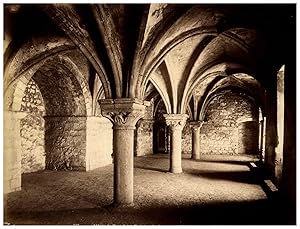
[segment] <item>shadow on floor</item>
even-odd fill
[[[104,207],[99,208],[86,209],[40,212],[5,213],[5,218],[7,223],[14,224],[62,225],[78,224],[83,225],[91,225],[95,224],[100,225],[176,225],[282,225],[295,224],[288,211],[277,204],[268,200],[259,200],[261,201],[241,202],[234,202],[207,204],[202,206],[188,206],[179,208],[175,206],[162,207],[140,208],[136,207],[120,209],[108,209]]]
[[[224,171],[204,172],[197,170],[188,170],[187,173],[188,173],[195,176],[200,177],[217,180],[225,180],[243,183],[252,184],[258,184],[259,182],[259,180],[249,171]]]
[[[35,174],[24,175],[26,188],[20,193],[10,194],[12,207],[9,211],[4,211],[5,223],[25,225],[31,224],[44,225],[70,225],[74,224],[87,225],[176,225],[278,225],[295,224],[295,209],[291,210],[283,204],[287,202],[276,195],[269,199],[256,200],[241,203],[237,197],[235,202],[226,201],[215,203],[208,202],[204,204],[201,198],[195,198],[190,202],[181,202],[177,197],[163,207],[161,203],[147,202],[151,197],[146,180],[155,181],[160,187],[170,191],[166,192],[168,196],[171,191],[181,193],[181,181],[186,180],[187,176],[200,176],[212,179],[221,179],[240,182],[251,183],[257,178],[252,171],[215,171],[211,173],[217,164],[207,167],[205,171],[198,170],[198,165],[186,162],[186,168],[183,175],[169,179],[170,184],[166,184],[163,178],[159,184],[159,177],[164,177],[163,173],[144,172],[148,170],[167,172],[160,167],[169,167],[165,160],[149,160],[143,159],[136,168],[144,169],[135,171],[139,176],[142,193],[145,197],[136,202],[137,206],[121,209],[113,209],[103,205],[112,201],[112,174],[113,166],[108,167],[86,173],[55,173]],[[28,203],[42,201],[29,211],[23,200],[29,198]],[[79,210],[76,204],[73,210],[70,200],[77,204],[80,201],[92,202],[92,206],[85,203],[78,205],[83,208]],[[67,208],[69,210],[58,210],[51,206],[55,200],[59,205],[52,205]],[[40,210],[49,203],[48,211]],[[101,200],[101,204],[94,204]],[[17,213],[20,208],[22,212]],[[240,193],[243,194],[243,188]]]
[[[163,172],[165,173],[169,171],[168,170],[160,169],[161,168],[148,167],[135,165],[134,168],[142,169],[146,170],[150,170],[154,171]]]
[[[201,162],[216,163],[228,164],[241,165],[246,165],[250,162],[248,161],[240,161],[236,160],[238,161],[232,160],[201,160],[189,159],[189,160]]]

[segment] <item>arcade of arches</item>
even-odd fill
[[[188,173],[189,169],[182,161],[187,159],[201,168],[201,160],[219,157],[228,162],[233,158],[246,158],[259,169],[262,176],[285,204],[294,224],[296,201],[296,69],[296,22],[296,5],[261,5],[145,4],[20,4],[5,4],[4,9],[4,190],[6,197],[23,191],[24,181],[23,176],[50,171],[82,174],[107,166],[113,166],[113,207],[128,208],[134,204],[135,162],[140,159],[157,160],[161,157],[168,158],[168,174],[172,174],[174,179]]]

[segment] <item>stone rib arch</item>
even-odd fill
[[[185,39],[190,36],[201,33],[212,33],[212,35],[217,35],[218,31],[216,26],[221,22],[221,18],[226,16],[226,10],[220,10],[220,8],[217,8],[206,5],[207,6],[193,6],[184,13],[170,28],[166,29],[162,35],[157,37],[157,39],[154,43],[150,44],[153,49],[146,49],[147,53],[143,58],[140,65],[142,67],[146,65],[146,62],[150,62],[149,56],[156,56],[158,52],[171,44],[171,45],[181,39]],[[138,90],[144,85],[147,80],[142,78],[146,75],[144,71],[141,71],[136,80],[133,84],[135,89]],[[139,92],[136,92],[135,96],[140,97]],[[172,36],[169,34],[176,34]],[[148,50],[152,50],[150,53]]]
[[[195,121],[199,120],[203,120],[199,117],[200,113],[203,102],[208,95],[208,94],[217,82],[227,77],[227,75],[223,75],[221,75],[217,74],[213,75],[209,78],[206,79],[209,80],[209,83],[207,83],[206,88],[203,93],[199,95],[200,94],[195,95],[193,94],[191,98],[195,99],[194,104],[194,119]],[[203,85],[201,85],[194,89],[199,89],[197,88]],[[205,80],[201,82],[204,82],[205,84]],[[191,106],[191,103],[190,104]]]
[[[73,5],[69,4],[70,5],[62,5],[56,4],[58,5],[45,5],[41,6],[41,9],[46,12],[51,19],[59,26],[85,56],[89,61],[95,69],[102,82],[106,97],[111,98],[113,95],[113,91],[114,87],[112,86],[114,82],[109,80],[107,73],[103,64],[97,54],[93,39],[92,40],[87,30],[82,27],[79,22],[80,18]]]
[[[217,91],[214,93],[209,95],[205,100],[199,115],[199,119],[202,120],[204,120],[207,110],[211,101],[215,98],[221,95],[228,93],[232,93],[233,91],[229,89],[222,89],[224,90]],[[257,103],[256,104],[256,99],[246,91],[242,89],[236,88],[236,91],[233,92],[238,93],[239,93],[241,97],[243,97],[247,99],[252,102],[252,104],[259,107]]]
[[[190,69],[186,80],[187,88],[193,83],[190,83],[194,81],[208,69],[220,63],[224,62],[224,60],[219,58],[217,53],[215,58],[213,55],[211,60],[207,60],[203,61],[201,56],[205,56],[204,51],[207,52],[207,47],[214,45],[216,49],[219,47],[215,43],[217,38],[225,41],[224,42],[232,41],[233,46],[240,50],[241,53],[249,53],[249,49],[254,45],[250,43],[255,39],[251,40],[249,44],[242,39],[245,34],[244,29],[252,35],[254,33],[255,36],[255,31],[249,30],[250,29],[237,28],[238,31],[243,30],[242,36],[237,35],[232,31],[236,31],[234,29],[230,29],[222,33],[218,36],[214,36],[210,36],[210,39],[205,39],[208,41],[201,51],[198,55],[198,58],[193,58],[195,63],[196,67]],[[186,92],[184,91],[182,92],[182,96],[180,96],[180,90],[178,95],[178,93],[175,94],[176,98],[173,98],[176,108],[173,108],[174,112],[177,113],[177,96],[182,97],[184,102],[178,105],[178,113],[184,112],[186,106],[185,98]],[[229,61],[234,62],[238,62],[233,57],[232,60],[229,57]],[[147,79],[147,73],[140,74],[146,76],[144,79],[145,81]],[[196,65],[200,65],[198,71],[195,72],[195,68],[199,67]],[[142,91],[145,91],[145,84],[143,84]],[[245,65],[242,60],[241,65]],[[206,61],[209,62],[205,64]],[[168,54],[171,51],[169,50]],[[235,57],[235,55],[232,56]]]
[[[153,117],[156,117],[158,112],[158,110],[161,105],[161,103],[164,103],[162,99],[159,99],[155,106],[154,105]]]
[[[155,81],[154,81],[150,79],[150,81],[154,86],[160,95],[165,105],[167,113],[172,113],[172,108],[169,100],[167,100],[169,99],[165,97],[164,94],[160,88]]]
[[[205,80],[209,78],[214,78],[218,76],[224,76],[224,77],[228,76],[228,71],[232,74],[238,72],[242,72],[249,73],[251,76],[251,73],[249,69],[243,65],[233,62],[229,62],[219,61],[215,63],[213,63],[205,68],[205,71],[201,72],[198,76],[194,81],[190,81],[185,90],[183,94],[181,105],[181,112],[183,112],[186,108],[192,96],[193,90],[200,84]]]
[[[132,81],[133,87],[134,89],[135,87],[135,95],[138,97],[143,97],[143,94],[146,88],[146,83],[148,80],[152,72],[164,61],[164,57],[173,49],[180,44],[186,40],[195,36],[203,36],[200,40],[199,44],[203,41],[207,41],[208,38],[211,39],[217,35],[215,28],[197,28],[187,32],[175,38],[165,46],[159,54],[147,65],[141,65],[141,69],[140,72],[141,72],[137,78],[136,81]]]
[[[101,110],[100,105],[98,101],[102,99],[105,99],[105,94],[104,89],[101,82],[99,78],[96,78],[94,84],[94,93],[93,102],[92,115],[95,116],[101,115]],[[98,110],[98,114],[97,112]]]
[[[189,118],[187,119],[193,120],[193,113],[191,108],[188,104],[186,111],[187,115],[188,113]]]
[[[244,28],[233,28],[223,32],[210,41],[210,43],[205,47],[203,51],[195,62],[194,68],[191,71],[191,79],[192,81],[200,75],[209,68],[219,63],[226,61],[231,62],[238,63],[254,70],[258,60],[257,58],[253,58],[253,51],[257,51],[257,57],[261,57],[263,54],[263,50],[257,50],[257,46],[259,46],[260,42],[256,37],[258,36],[256,30]]]
[[[84,79],[82,74],[78,68],[72,61],[69,57],[58,55],[51,58],[41,61],[35,65],[19,77],[16,84],[11,86],[9,90],[12,94],[10,102],[6,105],[11,104],[10,108],[6,106],[6,109],[14,111],[19,111],[21,107],[21,103],[26,86],[29,81],[41,67],[47,65],[47,62],[58,63],[61,65],[75,77],[77,81],[80,86],[85,102],[85,108],[87,115],[92,115],[92,97],[87,84]]]
[[[217,36],[217,32],[215,28],[211,27],[212,28],[197,28],[192,30],[194,31],[189,31],[187,38],[184,33],[177,37],[169,43],[162,49],[164,52],[158,56],[158,61],[154,58],[152,62],[149,67],[142,67],[142,72],[141,76],[146,76],[141,84],[144,88],[146,83],[143,83],[147,81],[147,76],[149,76],[153,70],[164,56],[179,44],[190,37],[195,36],[200,34],[204,34],[209,37],[212,37],[206,45],[207,46],[216,45],[212,43],[217,39],[220,39],[228,42],[229,41],[241,50],[248,55],[252,54],[248,51],[255,45],[256,40],[252,38],[256,36],[256,31],[252,29],[242,28],[232,28],[227,30],[223,32]],[[249,42],[245,41],[245,37],[250,38],[252,37]],[[194,78],[193,68],[189,72],[192,73],[191,77]],[[199,76],[199,71],[195,73]],[[199,57],[201,56],[202,52],[200,52]],[[205,51],[206,47],[205,46],[203,51]],[[180,42],[177,41],[178,38]],[[199,64],[194,65],[198,66]],[[195,64],[197,60],[196,58]],[[247,31],[247,33],[244,32]]]
[[[204,118],[203,110],[202,107],[208,104],[207,100],[209,97],[219,93],[220,92],[228,90],[239,91],[246,94],[254,100],[255,100],[257,105],[261,108],[263,116],[266,112],[265,95],[265,90],[259,82],[254,77],[244,73],[234,73],[228,76],[221,76],[217,77],[213,80],[211,82],[206,89],[199,103],[199,119]],[[241,76],[242,78],[236,78]],[[243,78],[247,77],[247,79]]]
[[[13,47],[14,40],[5,51],[4,55],[5,59],[4,68],[4,91],[19,78],[19,76],[24,74],[36,65],[45,60],[51,58],[56,55],[60,54],[64,54],[75,50],[76,48],[72,42],[66,38],[54,36],[49,36],[46,40],[38,38],[33,38],[27,41],[21,47],[17,48]]]

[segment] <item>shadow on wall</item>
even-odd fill
[[[168,153],[167,148],[167,127],[165,123],[166,122],[158,121],[154,123],[153,128],[153,149],[154,153],[159,154],[166,154]]]
[[[238,153],[241,154],[258,154],[258,137],[259,129],[258,122],[256,121],[246,121],[238,124]]]

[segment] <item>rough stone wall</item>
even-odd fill
[[[275,175],[276,183],[280,185],[282,178],[283,161],[284,135],[284,65],[279,71],[277,75],[277,129],[278,143],[275,149],[275,156],[274,160],[275,168]]]
[[[143,119],[139,121],[137,125],[136,136],[136,140],[135,155],[137,156],[141,156],[151,154],[153,154],[153,146],[152,148],[153,142],[153,121],[151,120],[143,120]]]
[[[45,143],[46,169],[57,170],[85,170],[86,162],[86,109],[85,100],[79,83],[76,78],[65,69],[58,65],[56,70],[51,64],[42,66],[33,77],[33,78],[38,85],[43,96],[45,105]]]
[[[4,124],[4,131],[5,135],[4,142],[4,171],[3,169],[4,175],[4,187],[3,189],[4,193],[7,193],[20,190],[21,188],[21,156],[19,152],[21,151],[20,125],[20,120],[26,115],[24,112],[20,112],[4,111],[4,117],[5,121]]]
[[[86,169],[87,171],[101,167],[112,163],[113,133],[112,127],[112,123],[107,119],[103,117],[87,117],[86,145]]]
[[[43,72],[39,71],[32,77],[38,85],[43,96],[45,104],[45,112],[47,116],[72,116],[79,115],[81,116],[86,115],[86,112],[83,94],[79,84],[75,77],[61,71],[55,71],[44,66]]]
[[[153,118],[153,103],[152,101],[150,107],[146,107],[146,109],[144,117],[138,121],[136,125],[135,138],[135,155],[137,156],[141,156],[151,154],[153,154],[153,123],[154,125]]]
[[[200,136],[201,140],[200,144],[201,154],[235,155],[247,153],[250,154],[256,154],[258,145],[258,108],[251,103],[249,99],[238,94],[226,93],[214,98],[209,104],[205,118],[205,122],[200,131]],[[255,121],[250,125],[242,123],[249,121]],[[257,131],[253,131],[257,129]]]
[[[183,128],[182,135],[182,153],[187,154],[191,154],[192,152],[192,130],[188,121],[187,120],[185,127]]]
[[[46,164],[46,169],[57,170],[85,170],[86,162],[85,163],[86,151],[86,117],[51,117],[47,116],[49,117],[45,117],[45,142]]]
[[[23,96],[22,100],[21,109],[20,111],[28,113],[20,122],[21,149],[21,173],[27,173],[45,169],[45,153],[44,145],[45,141],[44,136],[44,126],[45,124],[43,116],[45,111],[43,99],[40,91],[37,84],[31,79],[28,83]]]

